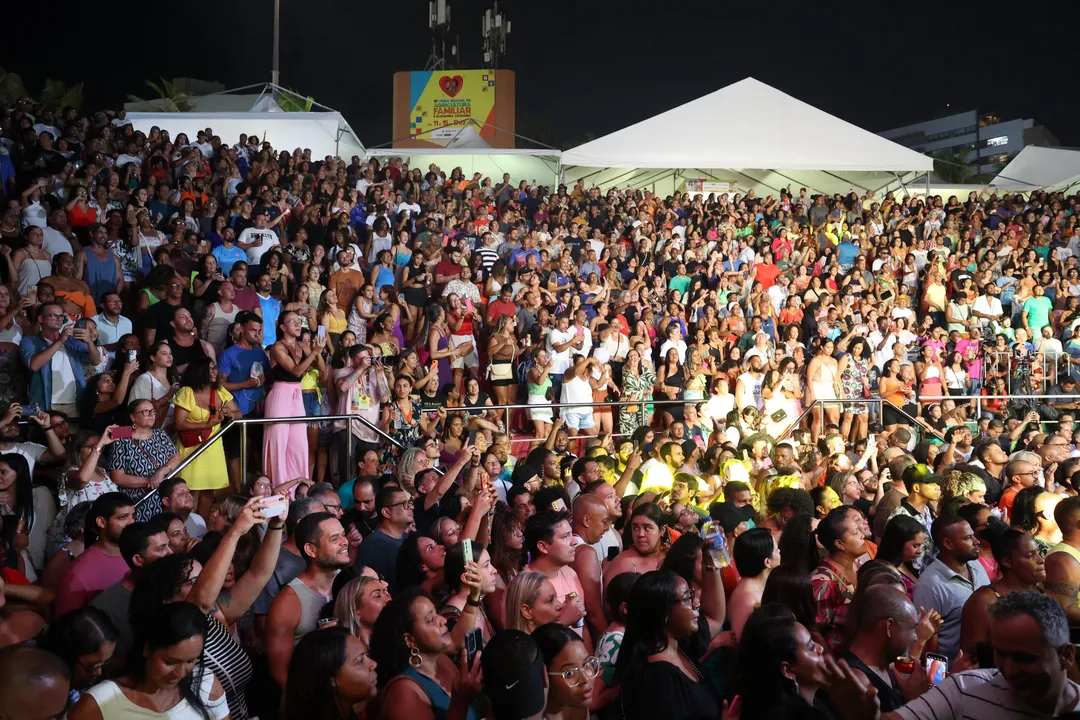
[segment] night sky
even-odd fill
[[[514,25],[500,67],[517,71],[517,132],[564,147],[611,132],[751,75],[841,118],[871,130],[881,130],[966,109],[996,110],[1003,119],[1034,116],[1068,146],[1080,145],[1080,129],[1074,121],[1080,102],[1071,81],[1076,65],[1076,30],[1080,23],[1080,2],[881,3],[768,1],[759,3],[555,0],[499,3]],[[6,3],[7,34],[0,48],[0,67],[21,74],[34,94],[47,77],[86,84],[85,110],[119,106],[129,92],[147,97],[146,78],[187,76],[222,82],[231,88],[270,79],[273,1],[174,0],[170,3],[116,0],[102,3]],[[282,0],[282,83],[341,111],[367,146],[391,141],[392,73],[422,69],[430,51],[426,0]],[[481,67],[480,17],[491,0],[450,0],[454,30],[459,33],[463,67]]]

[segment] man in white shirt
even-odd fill
[[[55,259],[58,254],[67,253],[74,257],[76,248],[82,249],[68,223],[67,215],[63,210],[57,209],[48,214],[48,225],[43,228],[43,247]],[[86,189],[80,189],[84,194]]]
[[[365,198],[368,190],[374,183],[373,178],[373,172],[369,167],[363,170],[362,176],[356,183],[356,188],[359,192],[361,198]]]
[[[1064,351],[1061,341],[1054,337],[1054,332],[1052,326],[1044,326],[1041,330],[1041,337],[1036,339],[1035,346],[1036,352],[1043,356],[1042,362],[1044,369],[1049,369],[1056,365]]]
[[[249,268],[253,266],[260,267],[263,255],[275,247],[280,246],[280,241],[275,231],[267,227],[268,217],[261,213],[254,216],[254,226],[244,229],[237,239],[237,246],[247,253]]]
[[[96,323],[100,340],[109,354],[110,360],[114,359],[119,339],[125,335],[133,332],[131,320],[121,315],[122,303],[120,296],[114,292],[108,292],[100,300],[101,312],[93,318]]]
[[[988,283],[983,292],[976,298],[972,306],[971,313],[973,317],[979,321],[980,327],[990,323],[997,324],[1001,322],[1003,317],[1003,308],[999,298],[1000,288],[994,283]]]
[[[660,362],[663,363],[669,350],[673,348],[678,352],[680,364],[684,364],[686,354],[687,346],[685,342],[682,338],[681,327],[677,322],[669,322],[666,329],[667,339],[662,345],[660,349]]]
[[[552,364],[548,374],[553,383],[553,388],[557,391],[561,389],[562,377],[571,365],[571,356],[572,348],[580,348],[584,341],[583,337],[577,335],[576,331],[570,328],[570,319],[568,314],[564,312],[556,318],[556,327],[549,332],[547,339],[548,351],[551,356]],[[554,397],[560,397],[557,393]]]

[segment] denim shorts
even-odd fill
[[[320,402],[320,393],[313,391],[304,391],[302,394],[305,415],[310,416],[320,416],[329,414],[325,398]],[[324,421],[309,423],[309,427],[317,427],[319,430],[319,437],[318,441],[319,445],[329,445],[332,439],[333,431],[330,422]]]

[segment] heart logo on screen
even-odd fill
[[[443,76],[439,81],[439,85],[442,90],[447,96],[452,97],[456,96],[460,91],[463,85],[463,78],[459,75],[453,76]]]

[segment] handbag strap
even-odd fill
[[[151,463],[151,464],[156,466],[155,472],[161,468],[164,464],[159,464],[157,460],[144,448],[141,445],[138,439],[133,436],[131,439],[133,444]]]

